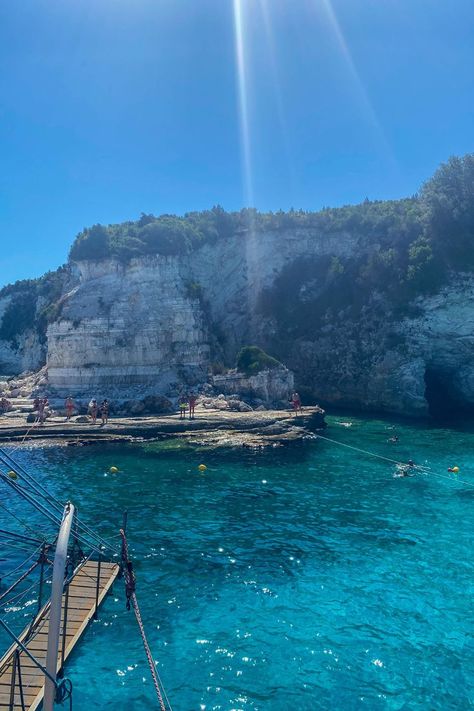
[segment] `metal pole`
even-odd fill
[[[16,652],[13,657],[12,664],[12,671],[10,689],[9,711],[14,711],[15,701],[15,695],[16,675],[17,657]]]
[[[22,684],[21,668],[20,655],[18,648],[15,653],[16,655],[18,672],[19,688],[21,705],[22,711],[25,711],[25,706],[23,689]]]
[[[40,576],[39,587],[38,604],[37,611],[39,613],[41,609],[42,605],[42,599],[44,579],[44,567],[46,560],[46,544],[43,542],[42,546],[40,558],[41,564]]]
[[[99,554],[98,561],[97,576],[96,591],[95,606],[94,619],[97,619],[98,603],[99,594],[100,588],[100,584],[101,562],[101,554]]]
[[[7,624],[0,618],[0,625],[15,642],[23,653],[28,656],[35,665],[42,671],[45,676],[49,676],[49,674],[45,667],[36,659],[28,649],[16,636],[9,628]],[[55,680],[51,676],[50,678],[54,686],[56,684]]]
[[[73,504],[69,503],[65,507],[57,541],[54,560],[50,607],[46,668],[48,675],[45,679],[45,685],[43,711],[53,711],[55,695],[55,684],[51,679],[56,680],[61,617],[62,599],[66,564],[69,538],[75,510]]]
[[[61,657],[61,662],[60,673],[62,677],[63,672],[65,653],[66,640],[67,628],[68,608],[69,594],[69,583],[67,583],[65,593],[64,613],[63,622],[62,638]]]

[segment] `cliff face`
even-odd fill
[[[176,382],[201,382],[206,379],[209,359],[209,348],[203,314],[198,300],[188,295],[186,278],[179,260],[158,256],[145,260],[137,260],[125,266],[115,261],[85,262],[77,264],[79,283],[64,299],[61,318],[48,327],[48,349],[47,358],[49,381],[54,389],[61,392],[87,393],[135,390],[141,393],[166,391]]]
[[[474,410],[474,278],[468,274],[453,273],[450,283],[433,296],[415,297],[404,312],[396,312],[386,296],[374,290],[369,299],[355,307],[349,294],[335,294],[331,274],[356,257],[380,253],[381,244],[353,233],[319,235],[312,229],[274,232],[244,233],[203,246],[187,255],[142,257],[124,263],[114,260],[78,262],[72,284],[77,284],[61,298],[61,313],[47,328],[47,358],[50,386],[59,393],[133,396],[147,393],[175,394],[182,383],[193,385],[206,380],[210,362],[219,360],[232,367],[239,348],[247,344],[257,344],[281,360],[295,372],[297,389],[323,403],[418,416],[465,408]],[[43,348],[33,330],[24,332],[16,345],[0,340],[0,356],[12,372],[40,367],[44,358]],[[320,267],[329,261],[336,265],[322,272]]]

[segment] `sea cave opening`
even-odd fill
[[[439,368],[431,367],[427,367],[425,371],[425,398],[428,404],[430,416],[434,419],[440,421],[447,421],[452,420],[467,414],[474,415],[474,408],[459,397],[459,394],[453,384],[452,374],[448,371]]]

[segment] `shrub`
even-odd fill
[[[237,358],[237,370],[246,374],[247,375],[254,375],[265,369],[272,369],[282,365],[279,361],[265,353],[262,349],[256,346],[245,346],[240,351]]]

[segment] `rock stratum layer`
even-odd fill
[[[182,273],[182,264],[170,258],[158,257],[148,260],[137,260],[125,266],[115,261],[84,262],[77,265],[79,283],[64,299],[61,318],[49,326],[47,333],[47,358],[49,383],[57,391],[69,391],[75,394],[96,391],[105,392],[111,389],[137,389],[143,393],[150,391],[166,391],[175,384],[183,381],[189,384],[206,381],[209,358],[209,345],[204,316],[198,300],[190,298],[186,292],[186,281]]]

